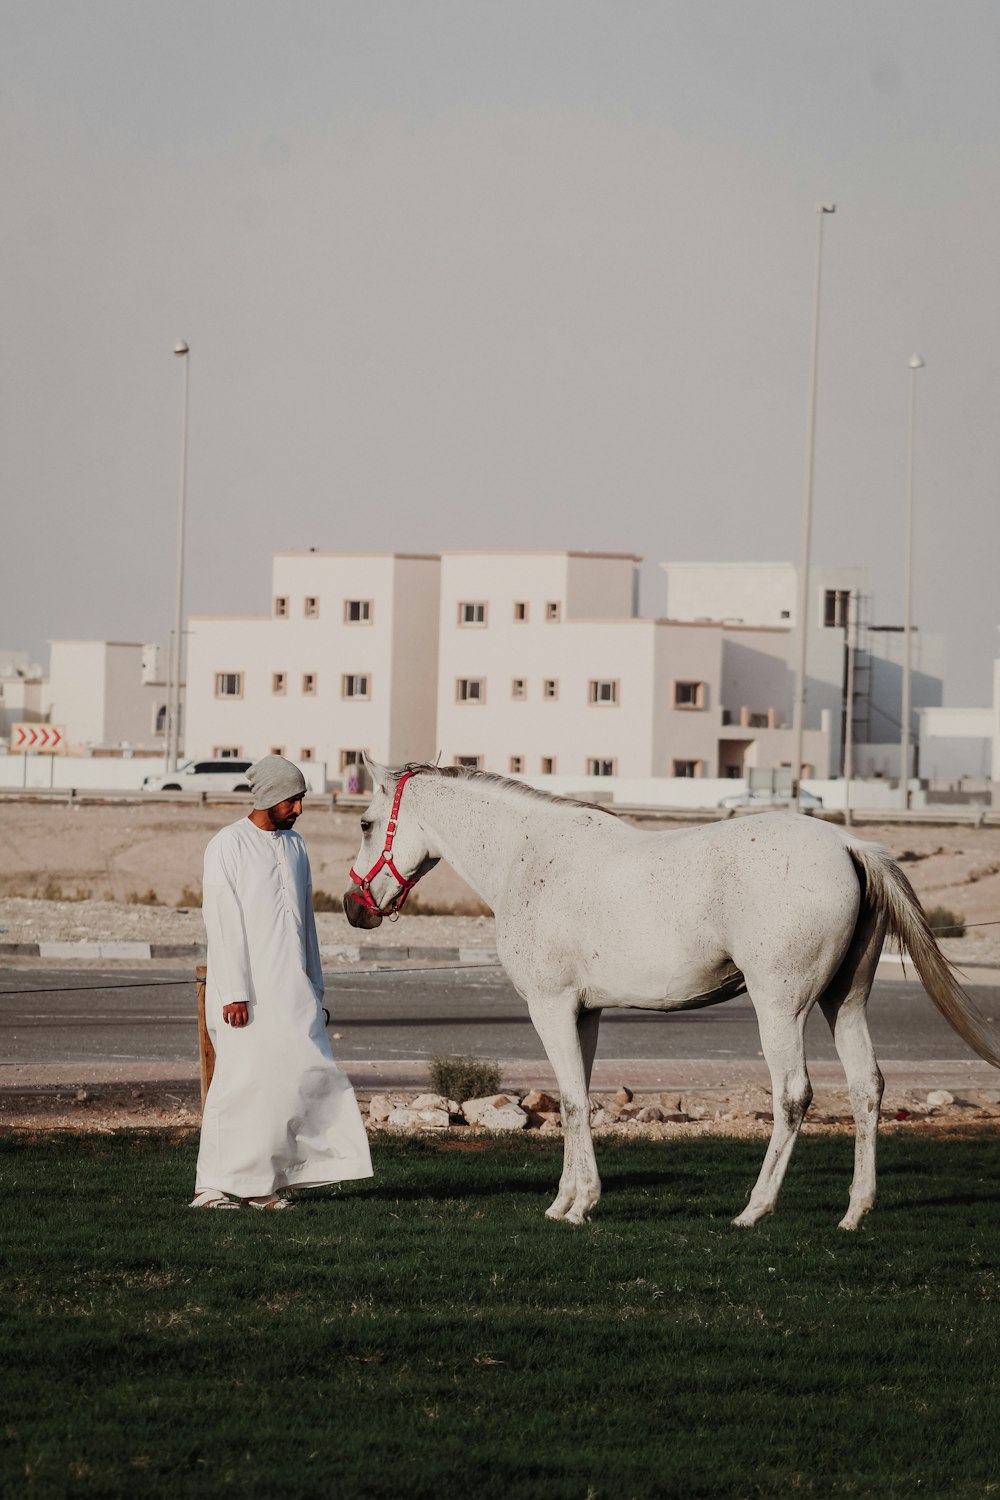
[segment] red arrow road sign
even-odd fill
[[[65,726],[22,722],[11,725],[9,744],[11,753],[29,753],[60,754],[65,753]]]

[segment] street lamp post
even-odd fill
[[[168,718],[167,772],[176,772],[179,756],[180,738],[181,688],[183,641],[183,590],[188,427],[190,351],[187,343],[181,339],[174,346],[174,354],[183,360],[183,378],[178,536],[177,553],[175,625],[171,644]]]
[[[910,805],[910,749],[911,649],[912,583],[913,479],[917,371],[924,367],[924,360],[915,353],[909,360],[910,378],[910,393],[907,462],[907,489],[905,535],[904,582],[904,607],[901,724],[901,806],[907,810]]]
[[[803,741],[810,556],[818,355],[823,226],[825,216],[835,212],[835,203],[821,203],[816,206],[817,220],[816,264],[811,346],[811,361],[807,427],[807,441],[801,560],[799,574],[798,607],[799,648],[793,718],[794,749],[792,763],[795,810],[801,811],[800,793],[803,759]]]

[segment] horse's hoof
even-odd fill
[[[747,1228],[754,1227],[757,1220],[747,1217],[744,1213],[732,1219],[731,1224],[736,1227]]]
[[[545,1210],[545,1217],[557,1221],[564,1221],[567,1215],[567,1209],[560,1206],[555,1203]]]

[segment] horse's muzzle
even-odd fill
[[[360,900],[353,890],[349,890],[344,893],[343,900],[344,911],[351,926],[356,928],[373,929],[381,925],[383,918],[382,913],[367,906]]]

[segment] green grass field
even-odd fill
[[[1000,1492],[1000,1136],[941,1139],[893,1134],[881,1148],[881,1206],[859,1235],[838,1232],[850,1174],[852,1139],[813,1136],[800,1141],[777,1217],[748,1232],[729,1227],[757,1172],[764,1142],[715,1139],[599,1145],[606,1194],[593,1225],[574,1230],[542,1218],[559,1173],[560,1142],[504,1138],[479,1150],[454,1150],[446,1140],[377,1140],[375,1181],[306,1195],[295,1214],[187,1213],[196,1147],[191,1135],[2,1138],[3,1495],[16,1496],[505,1497],[520,1500],[812,1496],[977,1497]]]

